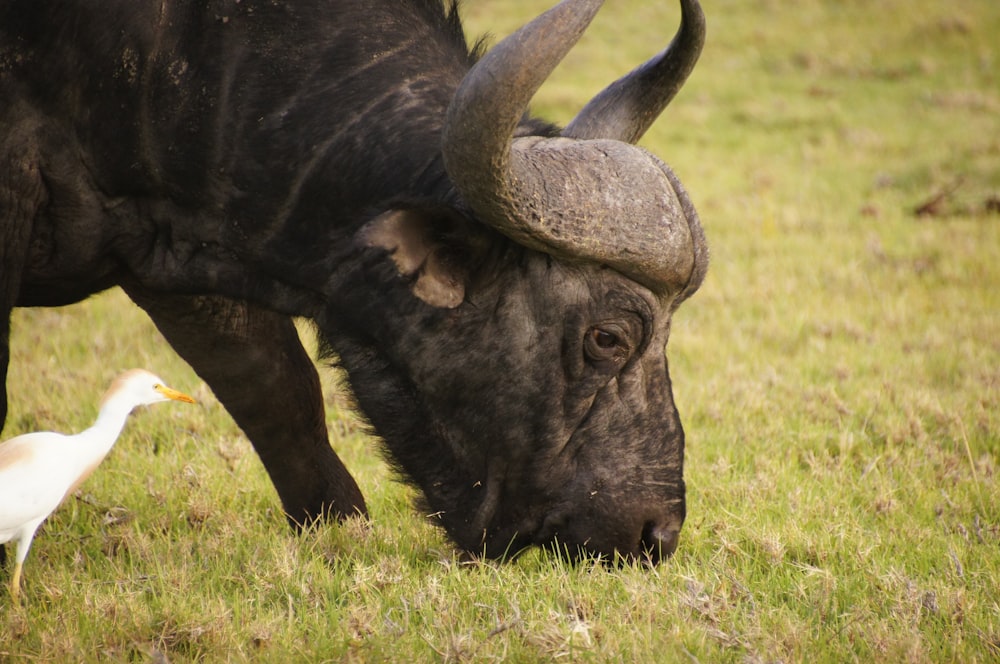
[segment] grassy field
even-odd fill
[[[324,370],[331,440],[367,495],[373,519],[293,536],[285,526],[278,501],[249,445],[209,392],[121,293],[111,292],[71,308],[16,311],[9,387],[11,408],[4,437],[39,428],[74,430],[90,425],[99,394],[119,369],[146,366],[200,399],[199,406],[168,403],[136,414],[105,464],[41,529],[28,560],[23,607],[13,607],[0,589],[0,661],[257,661],[988,662],[1000,659],[1000,6],[995,1],[705,0],[710,38],[695,76],[643,142],[674,166],[700,210],[714,260],[703,290],[677,313],[669,351],[675,394],[688,434],[689,515],[676,556],[655,569],[568,565],[536,551],[509,565],[461,564],[446,540],[410,507],[411,491],[392,476],[350,412],[338,376]],[[610,0],[589,34],[543,91],[534,110],[562,123],[602,85],[662,47],[675,30],[677,12],[671,1]],[[465,0],[469,32],[505,34],[546,6],[540,0]]]

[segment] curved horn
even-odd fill
[[[704,44],[706,31],[705,16],[697,0],[681,0],[682,14],[680,28],[669,46],[662,52],[609,86],[591,100],[561,134],[567,137],[588,139],[595,138],[608,138],[634,144],[640,139],[680,89],[695,66]]]
[[[574,138],[513,137],[532,96],[584,31],[602,4],[601,0],[565,0],[495,46],[467,74],[450,104],[442,136],[444,165],[458,192],[477,217],[522,245],[566,259],[595,262],[612,267],[665,297],[680,301],[700,284],[708,258],[703,236],[694,208],[666,165],[644,150],[617,140],[578,140]]]
[[[514,131],[534,94],[582,34],[603,3],[603,0],[564,0],[502,41],[481,58],[463,80],[449,106],[442,136],[443,154],[446,170],[470,206],[488,222],[499,215],[513,214],[512,201],[507,186],[511,147]]]

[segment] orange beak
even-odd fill
[[[154,389],[169,399],[175,400],[187,403],[196,403],[195,399],[194,399],[188,395],[168,387],[161,385],[156,385]]]

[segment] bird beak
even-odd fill
[[[188,395],[168,387],[161,385],[157,385],[153,388],[168,399],[175,400],[187,403],[196,403],[195,399],[194,399]]]

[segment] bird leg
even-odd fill
[[[29,527],[29,532],[22,531],[17,543],[15,557],[15,563],[10,583],[10,593],[13,603],[16,604],[20,601],[20,589],[23,564],[29,550],[36,531],[42,520]]]
[[[23,563],[19,559],[15,564],[10,584],[10,593],[13,603],[18,604],[20,597],[20,581]]]

